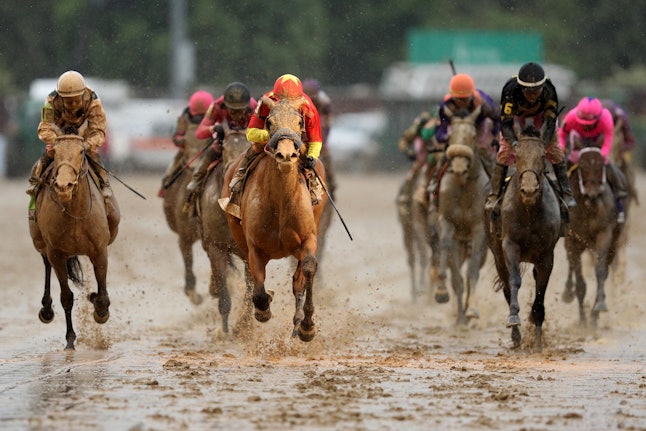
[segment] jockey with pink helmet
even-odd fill
[[[175,130],[172,137],[172,141],[178,149],[172,161],[168,167],[162,179],[162,185],[158,193],[158,197],[164,197],[166,189],[173,183],[172,179],[176,178],[176,174],[181,168],[184,162],[184,152],[187,142],[192,143],[196,143],[200,140],[195,136],[195,132],[209,106],[214,101],[212,96],[208,91],[200,90],[193,93],[189,99],[188,104],[177,119]]]
[[[611,151],[614,131],[612,115],[602,104],[598,98],[587,96],[581,99],[575,108],[569,111],[566,115],[561,126],[558,131],[558,135],[561,148],[569,152],[567,160],[571,163],[577,163],[579,159],[579,153],[582,148],[588,146],[599,147],[607,167],[606,172],[607,179],[615,195],[617,203],[618,221],[622,224],[625,219],[623,198],[627,197],[627,184],[624,175],[610,162],[608,157]]]

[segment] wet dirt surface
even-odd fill
[[[0,180],[2,195],[1,241],[3,298],[0,307],[0,430],[338,430],[613,430],[646,430],[646,336],[645,299],[646,220],[643,207],[636,207],[631,217],[625,271],[612,272],[606,289],[610,311],[601,315],[598,329],[580,328],[576,303],[563,304],[566,262],[562,241],[557,244],[557,259],[547,294],[543,352],[533,352],[533,329],[527,318],[534,288],[528,271],[521,292],[522,348],[511,349],[510,331],[504,325],[508,312],[502,293],[493,291],[493,259],[489,255],[477,292],[481,317],[466,328],[455,328],[455,300],[440,305],[428,298],[411,302],[408,272],[394,202],[402,172],[367,176],[339,175],[338,206],[355,240],[351,242],[337,218],[332,224],[315,296],[317,335],[310,344],[292,337],[291,261],[276,261],[269,264],[267,286],[276,292],[272,305],[273,319],[263,324],[254,321],[252,334],[223,336],[216,300],[208,296],[208,261],[199,244],[194,245],[198,289],[206,301],[195,307],[183,293],[183,269],[176,238],[166,225],[157,193],[159,175],[128,175],[122,179],[149,198],[145,202],[113,181],[123,214],[119,236],[110,249],[108,288],[112,304],[110,320],[104,325],[95,324],[86,294],[96,288],[90,265],[85,259],[86,286],[75,288],[76,351],[64,351],[65,326],[56,278],[51,281],[56,317],[48,326],[38,320],[44,277],[43,263],[31,244],[26,221],[26,181]],[[242,290],[239,273],[230,278],[234,287],[232,327],[239,313]],[[592,303],[593,275],[587,258],[588,311]],[[638,182],[642,202],[646,202],[646,175],[640,174]]]

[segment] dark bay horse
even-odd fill
[[[224,212],[218,203],[224,182],[224,174],[227,168],[237,157],[245,152],[250,145],[246,138],[245,130],[233,130],[226,127],[222,147],[222,157],[216,161],[217,165],[212,169],[208,171],[203,190],[199,197],[198,204],[198,217],[201,227],[202,246],[208,255],[211,267],[211,277],[209,289],[211,295],[218,298],[218,307],[222,320],[222,329],[224,333],[228,332],[228,319],[231,309],[231,299],[227,283],[227,276],[230,269],[234,264],[232,257],[236,255],[244,258],[233,238]],[[250,276],[247,265],[245,265],[247,283],[251,285]]]
[[[263,103],[268,103],[271,111],[265,122],[270,138],[264,152],[258,156],[256,165],[248,174],[241,198],[241,220],[227,213],[227,217],[233,236],[249,266],[254,284],[252,299],[255,309],[255,319],[263,323],[271,318],[270,304],[273,297],[273,291],[265,290],[266,266],[270,260],[293,256],[298,261],[293,277],[292,284],[295,301],[294,328],[292,335],[298,335],[302,341],[311,341],[315,335],[313,291],[313,284],[317,269],[317,248],[320,218],[327,201],[327,196],[317,205],[312,205],[306,179],[301,167],[301,158],[306,150],[300,138],[304,123],[299,111],[299,102],[284,100],[275,103],[267,98],[263,98]],[[228,185],[239,164],[234,162],[227,170],[222,193],[224,201],[230,194]],[[316,167],[320,180],[325,182],[325,168],[319,160]]]
[[[194,305],[200,304],[203,300],[202,296],[195,290],[196,278],[193,268],[193,244],[200,239],[200,227],[194,212],[187,210],[186,203],[188,192],[186,188],[192,177],[194,167],[199,166],[200,158],[195,159],[204,147],[206,140],[186,139],[182,167],[186,166],[167,189],[163,199],[163,210],[170,229],[177,234],[179,247],[184,265],[184,291]],[[190,124],[187,135],[195,133],[196,125]],[[194,160],[191,165],[185,166],[190,160]]]
[[[570,168],[570,181],[577,206],[570,210],[570,226],[564,242],[569,264],[568,275],[563,296],[564,302],[571,302],[574,297],[573,286],[576,282],[576,295],[579,306],[579,318],[581,325],[586,323],[584,304],[586,285],[582,270],[581,256],[584,251],[589,250],[593,256],[597,287],[596,295],[591,314],[592,324],[596,326],[600,312],[607,311],[604,286],[609,272],[609,266],[615,258],[618,241],[624,225],[616,222],[617,215],[613,193],[606,181],[606,164],[598,147],[587,147],[580,150],[579,162]]]
[[[449,142],[446,153],[449,165],[441,179],[439,191],[437,227],[439,231],[440,246],[439,273],[439,284],[435,295],[438,302],[446,302],[448,295],[446,284],[447,270],[450,270],[452,287],[456,296],[457,308],[457,324],[466,324],[471,319],[479,316],[477,307],[472,306],[480,271],[486,260],[487,246],[481,210],[485,197],[485,187],[489,179],[477,152],[477,130],[475,122],[480,113],[480,106],[472,112],[459,112],[455,114],[446,109],[447,114],[451,119]],[[466,298],[463,297],[465,290],[465,282],[461,272],[466,262]]]
[[[536,287],[530,318],[535,326],[536,348],[542,351],[542,326],[545,316],[544,300],[554,261],[554,248],[559,238],[561,219],[558,197],[545,176],[546,165],[544,145],[538,130],[530,126],[521,133],[516,149],[516,171],[504,193],[499,213],[484,212],[488,244],[494,256],[499,281],[510,309],[506,327],[512,327],[511,336],[514,347],[519,347],[521,342],[518,293],[521,286],[521,261],[533,264],[533,275]]]
[[[73,349],[76,338],[72,323],[72,311],[74,295],[68,284],[68,278],[78,284],[83,282],[83,271],[77,256],[88,256],[92,264],[97,284],[97,291],[90,294],[88,299],[94,306],[94,318],[97,323],[105,323],[109,317],[109,300],[106,281],[108,266],[108,245],[114,241],[117,235],[120,215],[116,200],[113,195],[107,204],[98,187],[89,173],[89,167],[82,138],[77,135],[64,135],[58,137],[53,148],[54,160],[46,177],[46,185],[36,197],[34,217],[29,222],[30,232],[34,246],[41,255],[45,266],[45,286],[39,318],[44,323],[50,323],[54,317],[50,287],[51,270],[53,267],[61,288],[61,302],[66,318],[66,349]]]

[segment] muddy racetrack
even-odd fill
[[[351,242],[337,218],[333,221],[315,295],[317,335],[310,344],[290,337],[294,303],[291,291],[291,261],[271,262],[266,286],[275,291],[272,320],[264,324],[255,322],[250,336],[222,336],[216,301],[208,296],[208,262],[199,244],[194,245],[199,292],[207,299],[195,307],[183,293],[183,270],[175,236],[167,226],[156,194],[160,176],[126,176],[122,179],[149,198],[144,201],[113,181],[123,214],[119,236],[110,249],[108,288],[112,304],[110,321],[101,326],[95,323],[85,294],[96,287],[90,265],[85,259],[86,285],[75,289],[75,327],[78,338],[75,352],[64,352],[65,325],[56,278],[51,282],[56,317],[49,326],[38,320],[44,273],[42,261],[32,246],[27,227],[25,181],[0,180],[2,195],[1,239],[3,297],[0,306],[0,429],[5,430],[365,430],[646,430],[646,287],[646,219],[643,207],[636,207],[630,219],[626,270],[612,272],[607,288],[609,312],[602,314],[597,330],[579,328],[576,303],[562,304],[566,265],[562,242],[557,243],[557,259],[547,295],[543,353],[532,351],[532,325],[526,320],[534,291],[529,271],[525,275],[521,297],[523,345],[514,351],[505,322],[508,312],[502,293],[493,291],[493,259],[489,257],[477,291],[481,317],[466,329],[454,328],[455,303],[438,304],[426,299],[413,304],[394,199],[403,172],[364,176],[340,175],[337,204],[355,240]],[[587,258],[588,309],[592,303],[593,275]],[[233,326],[240,310],[241,290],[234,292]],[[646,202],[646,175],[639,174],[640,201]],[[241,286],[239,274],[230,280]]]

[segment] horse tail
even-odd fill
[[[82,284],[84,276],[83,275],[83,270],[77,255],[67,260],[67,266],[68,278],[76,284]]]

